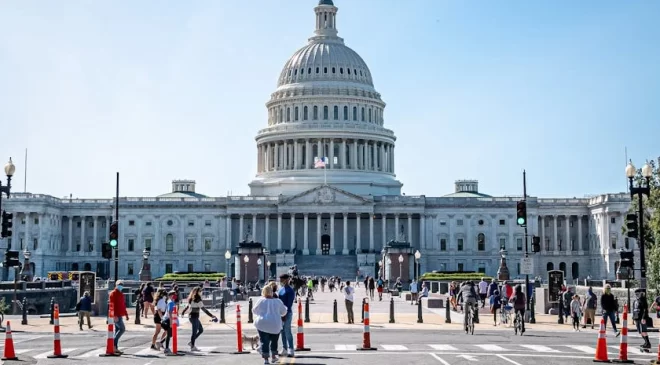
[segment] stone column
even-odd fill
[[[558,219],[557,221],[558,216],[557,215],[553,215],[554,228],[553,232],[554,236],[554,246],[553,250],[555,254],[558,254],[559,252],[558,241]]]
[[[282,246],[282,214],[278,212],[277,221],[277,250],[280,251],[283,249]]]
[[[360,213],[356,213],[356,240],[356,254],[362,253],[361,252],[361,215]]]
[[[303,215],[304,219],[304,228],[303,226],[304,232],[304,244],[303,255],[309,255],[309,242],[308,238],[309,232],[308,222],[309,218],[309,214],[306,213]]]
[[[399,224],[399,215],[398,213],[394,215],[395,221],[395,235],[394,240],[397,241],[399,240],[400,229]]]
[[[269,231],[270,233],[269,224],[270,218],[269,214],[266,214],[264,218],[265,222],[264,242],[264,246],[271,250],[271,248],[269,244]]]
[[[541,252],[545,254],[546,252],[547,254],[546,246],[545,227],[545,216],[539,215],[539,216],[541,219]]]
[[[334,139],[330,139],[329,149],[330,149],[329,153],[329,157],[330,161],[329,160],[330,168],[333,169],[334,169]]]
[[[576,241],[579,246],[578,249],[578,251],[583,251],[583,242],[582,223],[582,217],[583,216],[579,215],[577,217],[578,234],[578,238]]]
[[[412,214],[408,212],[407,217],[408,228],[407,231],[407,237],[408,241],[411,245],[411,247],[415,247],[414,246],[412,239]]]
[[[419,247],[422,248],[426,248],[426,234],[425,225],[426,217],[424,213],[420,213],[420,240]],[[432,236],[432,242],[436,241],[435,240],[435,236]],[[431,226],[435,228],[435,225]]]
[[[86,226],[86,216],[82,216],[84,217],[81,217],[81,229],[80,246],[80,250],[81,252],[85,252],[86,240],[85,234]],[[123,238],[120,234],[118,245],[124,244],[123,243]],[[120,230],[123,231],[120,233],[125,233],[124,229]]]
[[[25,243],[24,247],[20,247],[20,251],[21,251],[27,248],[29,249],[31,245],[31,235],[30,224],[31,214],[32,213],[29,212],[25,213],[25,222],[26,220],[25,229]]]
[[[317,229],[317,238],[316,255],[320,255],[322,254],[321,249],[321,225],[322,217],[321,213],[317,213],[316,217]]]
[[[335,220],[334,213],[330,213],[330,251],[331,256],[336,254],[334,237],[335,235]]]
[[[348,215],[347,213],[343,213],[343,246],[342,253],[343,255],[347,255],[349,254],[348,243],[348,226],[347,228],[348,220]]]
[[[570,242],[571,242],[570,235],[570,215],[566,215],[565,223],[566,225],[566,253],[570,255],[572,251],[572,248]]]
[[[387,233],[386,226],[387,216],[384,212],[381,216],[382,226],[382,247],[385,247],[387,243]]]
[[[395,149],[394,145],[392,145],[391,158],[391,172],[394,173],[395,173]]]
[[[252,214],[252,240],[256,242],[257,242],[257,216],[256,214]]]
[[[317,150],[318,156],[317,156],[319,159],[324,157],[323,154],[324,154],[322,142],[322,139],[318,139],[317,144]]]
[[[369,247],[370,251],[374,252],[374,218],[373,213],[370,213],[369,216],[369,234],[370,238]]]
[[[285,140],[284,139],[282,147],[283,151],[283,160],[282,167],[285,171],[286,170],[290,167],[288,165],[289,155],[288,142]]]
[[[305,169],[309,169],[309,168],[311,164],[311,154],[310,143],[309,139],[306,139],[305,142],[305,152],[306,150],[305,159]]]
[[[68,235],[69,235],[68,240],[69,252],[73,252],[73,216],[69,216],[69,220]],[[106,242],[108,239],[109,225],[110,221],[108,221],[106,232]],[[27,238],[27,230],[26,232],[26,240]],[[26,217],[26,221],[27,223],[27,219]]]
[[[342,170],[347,168],[346,152],[347,150],[347,144],[346,139],[342,139],[341,155],[340,160]]]
[[[296,170],[300,168],[299,160],[300,156],[300,154],[298,142],[297,140],[294,140],[294,165],[293,169]]]
[[[297,248],[295,242],[295,213],[291,213],[290,220],[290,233],[291,237],[290,240],[290,244],[291,250],[297,250]]]
[[[94,250],[98,250],[98,216],[94,216],[93,227],[94,233],[93,238],[94,242],[93,247],[94,245]]]
[[[232,218],[231,220],[231,215],[229,212],[226,217],[226,224],[225,241],[226,245],[225,245],[227,250],[231,250],[231,249],[233,245],[231,241],[232,241],[231,228],[231,224]],[[160,236],[158,239],[160,240]]]
[[[244,216],[243,214],[239,214],[239,240],[237,241],[242,242],[244,239]]]
[[[351,155],[351,169],[355,170],[356,168],[357,170],[357,161],[358,161],[357,157],[358,151],[357,144],[357,140],[353,140],[352,144],[351,144],[353,152]]]
[[[274,143],[274,166],[273,170],[276,171],[280,170],[279,169],[280,162],[279,153],[279,143],[275,142],[277,143]]]

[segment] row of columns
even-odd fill
[[[553,252],[557,254],[563,252],[570,254],[574,251],[583,251],[583,235],[582,231],[583,219],[583,215],[577,215],[577,219],[576,219],[578,231],[575,250],[571,241],[571,230],[570,224],[572,215],[564,215],[565,219],[565,225],[564,246],[560,251],[558,234],[559,230],[558,223],[558,217],[561,215],[540,215],[539,217],[541,221],[540,236],[542,238],[541,247],[541,253],[548,253],[549,251],[547,245],[551,247]],[[546,235],[546,228],[545,226],[546,218],[550,218],[553,222],[552,235],[552,242]],[[549,241],[553,243],[552,245],[548,245]]]
[[[311,139],[299,140],[295,139],[260,143],[257,147],[258,151],[258,172],[267,172],[289,170],[302,170],[314,168],[315,158],[327,157],[329,161],[325,168],[336,169],[344,169],[374,171],[394,173],[394,144],[380,141],[367,140],[329,139]],[[312,151],[316,143],[316,154]],[[335,155],[335,144],[339,148]]]

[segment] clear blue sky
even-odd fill
[[[397,134],[397,170],[405,193],[438,196],[452,192],[454,179],[473,178],[480,180],[480,191],[494,195],[520,195],[522,168],[528,171],[529,194],[544,197],[569,197],[625,190],[624,148],[640,168],[645,159],[660,156],[660,26],[658,1],[546,1],[334,0],[339,9],[338,29],[348,45],[361,54],[371,69],[377,87],[387,104],[384,123]],[[53,2],[17,0],[0,2],[0,160],[12,155],[17,166],[14,191],[23,191],[24,149],[29,149],[27,190],[62,197],[111,197],[114,193],[114,171],[122,172],[121,196],[152,196],[168,192],[173,178],[190,178],[198,181],[198,191],[209,195],[248,194],[248,182],[254,177],[256,166],[255,133],[267,124],[266,103],[287,58],[304,44],[313,31],[315,0],[229,1],[79,1]]]

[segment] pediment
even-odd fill
[[[370,200],[343,190],[327,185],[323,185],[290,197],[283,198],[280,203],[280,205],[360,205],[371,203]]]

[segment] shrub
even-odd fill
[[[204,280],[215,281],[223,278],[227,275],[224,273],[205,273],[207,274],[199,273],[169,273],[160,278],[155,279],[155,281],[206,281]]]
[[[466,280],[480,281],[483,277],[486,281],[490,281],[493,278],[481,273],[449,273],[445,274],[441,273],[426,273],[421,276],[421,280],[440,281],[468,281]]]

